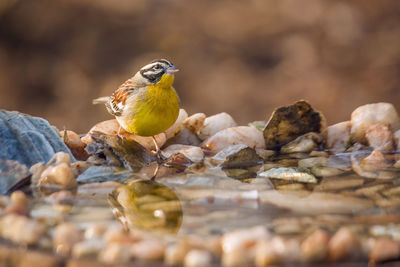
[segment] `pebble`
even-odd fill
[[[327,132],[326,147],[332,154],[340,153],[344,152],[350,145],[350,138],[351,122],[349,121],[345,121],[327,127]]]
[[[48,231],[45,225],[39,221],[33,220],[25,216],[14,214],[9,214],[1,217],[0,222],[0,234],[2,238],[8,239],[20,245],[34,245],[38,243],[40,238]]]
[[[323,178],[321,182],[316,186],[314,188],[315,191],[333,191],[340,190],[362,186],[364,183],[364,179],[360,178],[342,177],[331,177],[329,178]]]
[[[85,149],[86,145],[81,139],[78,134],[72,131],[68,130],[64,131],[60,131],[59,133],[64,142],[70,150],[74,157],[79,160],[86,160],[89,156]]]
[[[40,162],[35,164],[29,169],[29,171],[32,175],[31,180],[33,184],[38,184],[40,177],[44,170],[46,170],[47,166],[44,163]]]
[[[396,151],[399,152],[400,150],[400,130],[396,130],[398,131],[395,131],[393,135],[395,143]]]
[[[304,240],[301,245],[301,249],[305,259],[308,262],[320,262],[325,261],[328,255],[328,245],[330,237],[329,233],[323,230],[319,229],[315,231]]]
[[[378,150],[374,150],[371,154],[363,159],[362,160],[360,164],[363,170],[371,172],[377,171],[391,166],[391,164],[388,164],[385,160],[384,155]]]
[[[235,145],[229,146],[220,151],[213,157],[208,160],[214,165],[218,165],[224,168],[241,168],[253,166],[262,163],[263,159],[259,156],[255,150],[246,146],[242,144]]]
[[[191,248],[191,246],[186,242],[179,241],[178,243],[169,245],[166,249],[164,255],[164,262],[168,265],[179,265],[183,263],[185,259],[186,254],[188,253]]]
[[[130,261],[131,257],[131,250],[130,252],[131,247],[130,245],[115,243],[111,243],[106,246],[100,253],[98,257],[100,261],[111,264],[118,263],[126,263]]]
[[[341,227],[332,237],[329,242],[329,256],[330,260],[335,261],[346,261],[357,260],[361,258],[362,252],[362,248],[359,240],[356,234],[349,229],[345,227]]]
[[[104,248],[105,244],[102,240],[98,239],[93,239],[89,240],[86,240],[79,242],[75,244],[74,245],[72,249],[72,256],[75,258],[80,258],[97,256]]]
[[[262,132],[252,127],[246,126],[239,126],[225,129],[218,132],[214,135],[205,140],[201,145],[202,148],[212,153],[216,153],[227,147],[232,145],[243,144],[251,148],[257,149],[258,148],[265,148],[265,143],[264,138]]]
[[[284,180],[300,182],[305,183],[316,183],[319,181],[310,173],[309,173],[307,169],[293,168],[289,168],[281,167],[279,168],[272,168],[266,171],[260,172],[258,175],[261,177],[265,177]]]
[[[227,113],[223,112],[218,114],[208,117],[204,120],[203,127],[198,131],[198,135],[201,140],[204,140],[214,135],[218,132],[225,129],[229,128],[234,127],[237,125],[233,118]]]
[[[67,163],[63,162],[55,166],[50,166],[44,171],[42,173],[38,182],[38,184],[42,185],[47,184],[54,184],[59,185],[66,188],[73,188],[77,186],[77,183],[75,178],[72,172],[71,168]]]
[[[134,258],[142,260],[159,260],[163,259],[166,247],[164,243],[161,239],[146,239],[136,243],[135,242],[131,248],[131,252]]]
[[[247,250],[251,247],[255,245],[257,241],[264,238],[268,239],[270,237],[270,233],[262,226],[257,226],[252,228],[247,229],[243,229],[237,230],[224,234],[221,241],[223,253],[233,253]]]
[[[162,151],[163,155],[167,158],[171,157],[173,154],[180,153],[182,154],[193,163],[199,163],[203,160],[204,156],[204,154],[201,148],[199,147],[186,145],[174,144],[176,145],[171,145],[166,148]]]
[[[71,163],[71,159],[69,154],[64,152],[57,152],[50,160],[47,164],[48,165],[57,165],[62,163],[66,163],[68,165],[72,164]]]
[[[271,240],[262,240],[257,243],[255,250],[255,258],[254,260],[257,267],[277,265],[283,263],[284,256],[285,252],[285,247],[284,240],[280,237],[276,237]]]
[[[194,249],[189,252],[185,257],[184,262],[184,266],[187,267],[202,267],[209,266],[212,262],[212,254],[209,252],[205,250]]]
[[[58,254],[63,256],[67,256],[71,254],[74,245],[82,240],[82,236],[80,231],[77,226],[73,223],[63,223],[59,225],[54,229],[53,242],[54,251]]]
[[[183,121],[183,125],[191,131],[195,133],[196,133],[203,127],[206,117],[207,116],[203,113],[196,113],[187,118]]]
[[[105,233],[107,229],[105,225],[98,223],[93,223],[87,227],[84,233],[84,238],[89,240],[90,239],[98,239],[102,238],[103,234]]]
[[[381,124],[374,124],[370,126],[369,126],[366,132],[366,138],[369,145],[371,147],[382,152],[387,153],[392,152],[394,149],[393,135],[391,131],[388,127],[388,126]]]
[[[10,196],[12,203],[17,204],[24,205],[25,207],[28,203],[28,200],[25,194],[21,191],[14,191]]]
[[[180,131],[183,126],[183,122],[188,118],[188,114],[187,113],[184,109],[180,109],[178,117],[174,124],[169,128],[165,131],[166,138],[167,140],[171,138]]]
[[[397,242],[389,238],[385,237],[381,237],[376,239],[371,249],[369,256],[370,262],[374,263],[379,262],[381,262],[389,260],[394,260],[399,259],[400,255],[400,246],[399,242]]]
[[[318,144],[322,142],[323,139],[322,136],[316,133],[312,132],[304,134],[298,137],[294,140],[282,146],[280,150],[281,153],[284,154],[294,153],[309,152],[318,147]]]
[[[351,117],[351,138],[353,143],[366,143],[367,141],[365,137],[367,129],[372,125],[377,123],[385,125],[389,127],[394,131],[399,130],[400,126],[400,120],[397,112],[394,106],[389,103],[377,103],[364,105],[357,108],[352,112]]]
[[[325,157],[309,157],[311,158],[302,159],[298,161],[298,167],[301,168],[310,168],[316,166],[325,166],[329,163],[329,159]]]

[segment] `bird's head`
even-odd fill
[[[158,83],[164,75],[172,76],[171,77],[173,82],[173,76],[175,72],[179,71],[179,69],[172,64],[172,63],[167,60],[163,59],[159,59],[152,62],[141,68],[138,74],[140,74],[141,78],[143,78],[143,82],[148,85]]]

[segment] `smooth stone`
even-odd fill
[[[110,181],[122,181],[132,176],[134,174],[133,173],[123,168],[116,167],[110,166],[91,166],[85,171],[77,177],[77,181],[81,183],[90,183]]]
[[[246,146],[246,145],[241,144],[230,146],[225,148],[219,152],[213,157],[210,160],[211,164],[218,165],[224,168],[233,168],[248,167],[256,165],[262,163],[263,159],[259,156],[255,150]]]
[[[201,140],[204,140],[214,135],[221,130],[229,128],[234,127],[237,125],[233,118],[227,113],[223,112],[206,118],[202,126],[198,132],[198,135]]]
[[[345,121],[327,127],[327,132],[326,147],[332,154],[340,153],[344,152],[350,145],[350,138],[351,122],[349,121]]]
[[[366,132],[366,138],[369,145],[371,147],[382,152],[387,153],[392,152],[394,149],[393,134],[390,129],[386,125],[380,124],[374,124],[370,126],[369,126]]]
[[[267,171],[260,172],[258,175],[262,177],[266,177],[271,178],[280,179],[284,180],[301,182],[308,183],[317,183],[317,179],[306,169],[298,168],[289,168],[282,167],[278,168],[274,168],[270,169]]]

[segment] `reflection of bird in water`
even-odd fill
[[[109,202],[112,208],[113,213],[119,222],[123,225],[126,230],[133,229],[142,229],[154,232],[159,232],[178,233],[183,217],[182,206],[177,196],[173,190],[160,183],[155,182],[151,180],[138,180],[132,182],[127,185],[122,185],[113,190],[108,197]]]

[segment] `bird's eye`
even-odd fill
[[[153,69],[158,70],[162,68],[161,65],[158,64],[153,67],[155,68]]]

